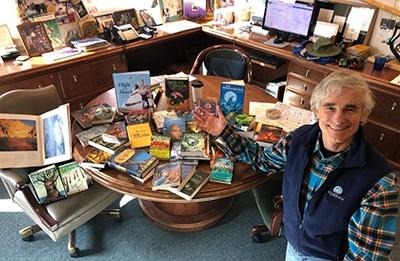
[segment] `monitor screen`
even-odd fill
[[[263,25],[262,27],[267,30],[277,30],[283,32],[290,33],[302,36],[308,36],[309,29],[314,9],[313,5],[308,4],[304,3],[290,3],[284,2],[277,0],[267,0],[264,13]]]

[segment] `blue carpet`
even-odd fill
[[[96,217],[77,230],[77,244],[83,256],[78,259],[87,260],[136,260],[140,261],[149,260],[210,260],[284,260],[284,255],[286,243],[284,238],[275,238],[269,242],[261,244],[254,244],[249,235],[249,231],[252,225],[262,222],[251,192],[247,192],[237,197],[231,210],[220,223],[209,229],[194,233],[179,233],[167,231],[155,226],[141,211],[136,200],[131,201],[122,208],[123,222],[118,223],[101,216]],[[54,242],[42,232],[36,233],[34,242],[24,242],[19,238],[18,230],[33,223],[24,213],[13,213],[1,212],[0,217],[0,225],[2,229],[2,236],[0,240],[0,260],[71,260],[67,251],[67,236],[58,242]],[[0,190],[0,198],[8,198],[1,183]]]

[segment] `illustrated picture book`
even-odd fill
[[[28,175],[37,198],[39,204],[47,204],[58,200],[67,197],[67,196],[61,177],[57,168],[55,165],[50,165],[50,166],[40,169],[29,174]]]
[[[181,169],[181,165],[182,164],[178,163],[169,162],[158,166],[156,167],[152,183],[152,190],[165,190],[170,187],[177,187],[180,185]]]
[[[216,159],[214,164],[211,170],[210,177],[210,181],[215,182],[226,184],[231,184],[233,179],[233,172],[234,164],[229,158],[223,157],[221,157]]]
[[[243,113],[244,99],[244,94],[245,86],[244,81],[231,81],[229,82],[222,82],[220,88],[220,103],[221,109],[225,116],[226,114],[230,112],[234,112],[238,114]]]
[[[82,160],[80,163],[81,166],[86,167],[91,167],[101,169],[105,167],[106,161],[113,155],[102,150],[92,147],[87,154]]]
[[[172,118],[166,117],[165,119],[164,117],[163,131],[163,135],[169,136],[173,140],[180,140],[182,136],[182,135],[186,130],[185,118],[179,118],[181,117]]]
[[[187,200],[191,200],[200,190],[208,181],[210,176],[209,174],[197,168],[194,174],[181,190],[179,190],[176,188],[168,188],[168,192],[169,191]]]
[[[69,105],[66,104],[41,115],[8,114],[0,113],[0,168],[10,168],[40,166],[47,165],[71,159],[72,157],[72,152],[70,128],[70,122]]]
[[[115,122],[110,125],[105,131],[105,132],[91,140],[87,141],[89,145],[104,151],[110,154],[114,154],[116,150],[128,141],[125,122],[121,121],[119,122]]]
[[[74,194],[88,189],[90,184],[91,180],[90,176],[88,175],[82,167],[80,167],[78,163],[74,162],[71,162],[58,166],[59,172],[67,195],[69,196]]]
[[[217,111],[217,101],[216,99],[206,98],[201,98],[199,101],[199,106],[201,107],[215,117],[217,117],[218,116]]]
[[[160,135],[152,135],[151,140],[151,142],[149,152],[152,155],[160,159],[166,160],[170,159],[170,139],[172,139],[168,136]]]
[[[100,104],[86,107],[80,110],[79,110],[72,112],[72,115],[77,122],[85,129],[92,127],[93,125],[105,123],[109,123],[113,122],[114,119],[116,114],[116,108],[112,106],[107,103],[102,103],[104,104]]]
[[[255,133],[254,139],[259,142],[269,143],[273,143],[277,141],[281,138],[282,134],[282,128],[270,125],[259,123],[256,130],[256,135]]]
[[[116,95],[117,103],[118,110],[122,112],[128,112],[132,110],[136,110],[153,108],[153,104],[154,106],[151,90],[150,71],[134,71],[136,72],[112,73],[113,81]]]
[[[133,149],[128,145],[127,145],[120,148],[107,162],[109,166],[123,172],[133,176],[141,178],[145,176],[158,164],[159,160],[155,157],[143,150],[139,150]]]
[[[205,134],[203,133],[185,133],[182,135],[181,146],[181,155],[184,156],[202,156],[204,155],[205,143]]]
[[[146,147],[150,146],[151,142],[152,133],[149,121],[144,123],[140,123],[128,125],[126,128],[127,133],[130,144],[132,148],[139,148]]]
[[[106,129],[111,125],[107,124],[103,124],[101,125],[97,125],[90,128],[91,129],[84,130],[80,132],[75,135],[81,144],[84,147],[88,145],[89,140],[94,139],[94,138],[99,136],[106,131]]]
[[[188,111],[190,107],[189,94],[189,77],[170,77],[165,79],[165,94],[168,100],[168,108],[173,109],[176,111]]]
[[[157,130],[157,131],[161,133],[163,130],[164,123],[164,119],[167,117],[172,118],[176,118],[177,116],[176,112],[172,110],[168,111],[167,110],[163,110],[161,111],[155,111],[153,114],[153,120],[156,126]]]

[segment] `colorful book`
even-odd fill
[[[117,102],[117,106],[119,111],[123,112],[127,112],[132,110],[136,110],[153,108],[154,105],[151,90],[150,71],[137,71],[135,72],[113,73],[113,79]]]
[[[142,123],[146,123],[150,122],[150,118],[151,118],[149,110],[132,110],[134,111],[129,111],[127,115],[125,115],[125,119],[126,125],[137,124]]]
[[[91,180],[90,176],[86,174],[85,170],[79,166],[79,164],[75,162],[71,162],[66,164],[61,165],[58,167],[65,190],[67,195],[69,196],[74,194],[89,189],[88,185]]]
[[[158,164],[159,160],[155,157],[143,150],[138,150],[132,149],[129,145],[125,145],[127,146],[122,147],[107,161],[107,165],[111,167],[135,177],[143,178]]]
[[[102,103],[104,104],[100,104],[86,107],[80,110],[75,111],[71,114],[77,122],[85,129],[92,127],[93,125],[113,122],[114,119],[116,114],[116,108],[112,106],[107,103]]]
[[[179,163],[173,163],[169,162],[171,163],[167,163],[157,166],[153,177],[152,186],[152,190],[165,190],[170,187],[177,187],[180,185],[181,169],[181,164]]]
[[[214,164],[211,170],[210,177],[210,181],[215,182],[226,184],[231,184],[233,179],[233,172],[234,164],[229,158],[223,157],[216,159]]]
[[[268,143],[273,143],[277,141],[281,138],[282,134],[282,128],[280,127],[265,124],[259,123],[259,126],[257,126],[257,132],[254,137],[255,140],[259,142]]]
[[[180,184],[177,188],[179,191],[183,189],[183,188],[186,184],[196,172],[196,165],[185,164],[181,164],[181,173]]]
[[[57,168],[55,165],[50,165],[50,166],[40,169],[29,174],[28,176],[30,180],[38,201],[41,204],[47,204],[58,200],[67,197],[67,194],[63,185],[61,177]]]
[[[85,147],[88,145],[89,140],[94,139],[94,138],[99,136],[106,131],[106,130],[109,126],[109,124],[101,124],[103,125],[98,125],[94,126],[89,129],[82,131],[76,134],[76,136],[80,143]]]
[[[182,134],[186,131],[186,127],[185,120],[186,119],[177,117],[178,118],[171,118],[167,117],[164,119],[163,130],[163,135],[170,136],[172,140],[181,140],[182,136]]]
[[[176,188],[168,188],[168,192],[169,191],[187,200],[191,200],[200,190],[208,181],[210,176],[209,174],[199,169],[197,169],[194,174],[181,190],[179,190]]]
[[[189,92],[189,77],[170,77],[165,79],[165,94],[168,100],[168,108],[173,109],[176,111],[187,111],[190,109]]]
[[[91,146],[104,151],[110,154],[114,154],[116,150],[128,142],[128,139],[125,124],[124,122],[115,122],[108,127],[105,132],[91,140],[88,141],[88,144]]]
[[[172,139],[168,136],[160,135],[152,135],[151,140],[151,142],[149,152],[152,155],[160,159],[167,160],[171,159],[170,158],[170,139]]]
[[[185,133],[182,135],[181,146],[181,154],[183,157],[188,156],[202,156],[204,155],[205,145],[205,134],[203,133]]]
[[[199,102],[199,106],[201,107],[215,117],[217,117],[218,116],[217,111],[217,101],[216,99],[204,98],[200,98]]]
[[[70,122],[69,105],[66,104],[40,115],[16,114],[0,113],[0,168],[14,168],[40,166],[47,165],[71,159],[72,157],[72,152],[70,128]]]
[[[88,154],[84,157],[80,163],[81,166],[86,167],[90,167],[97,168],[101,169],[105,167],[106,161],[112,156],[111,154],[99,149],[93,147],[89,150]]]
[[[230,112],[234,112],[238,114],[243,113],[244,98],[244,94],[245,86],[244,81],[231,81],[229,82],[223,82],[221,83],[220,92],[220,104],[222,112],[226,115]]]
[[[188,18],[200,18],[206,16],[206,0],[183,0],[183,15]]]
[[[151,145],[151,141],[152,133],[151,129],[150,124],[149,122],[143,122],[145,123],[140,123],[128,125],[126,128],[127,133],[129,141],[130,144],[132,148],[138,148],[147,147]]]

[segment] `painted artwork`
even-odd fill
[[[65,44],[63,40],[63,36],[62,35],[58,24],[56,20],[54,19],[50,19],[52,20],[44,21],[43,23],[48,36],[51,42],[53,48],[56,49],[63,47]]]
[[[45,158],[48,158],[58,156],[65,154],[65,143],[63,135],[64,124],[63,119],[60,115],[57,114],[44,119],[44,132],[45,154]]]
[[[4,119],[0,119],[0,151],[37,151],[38,147],[36,127],[36,121],[32,120],[24,120]]]

